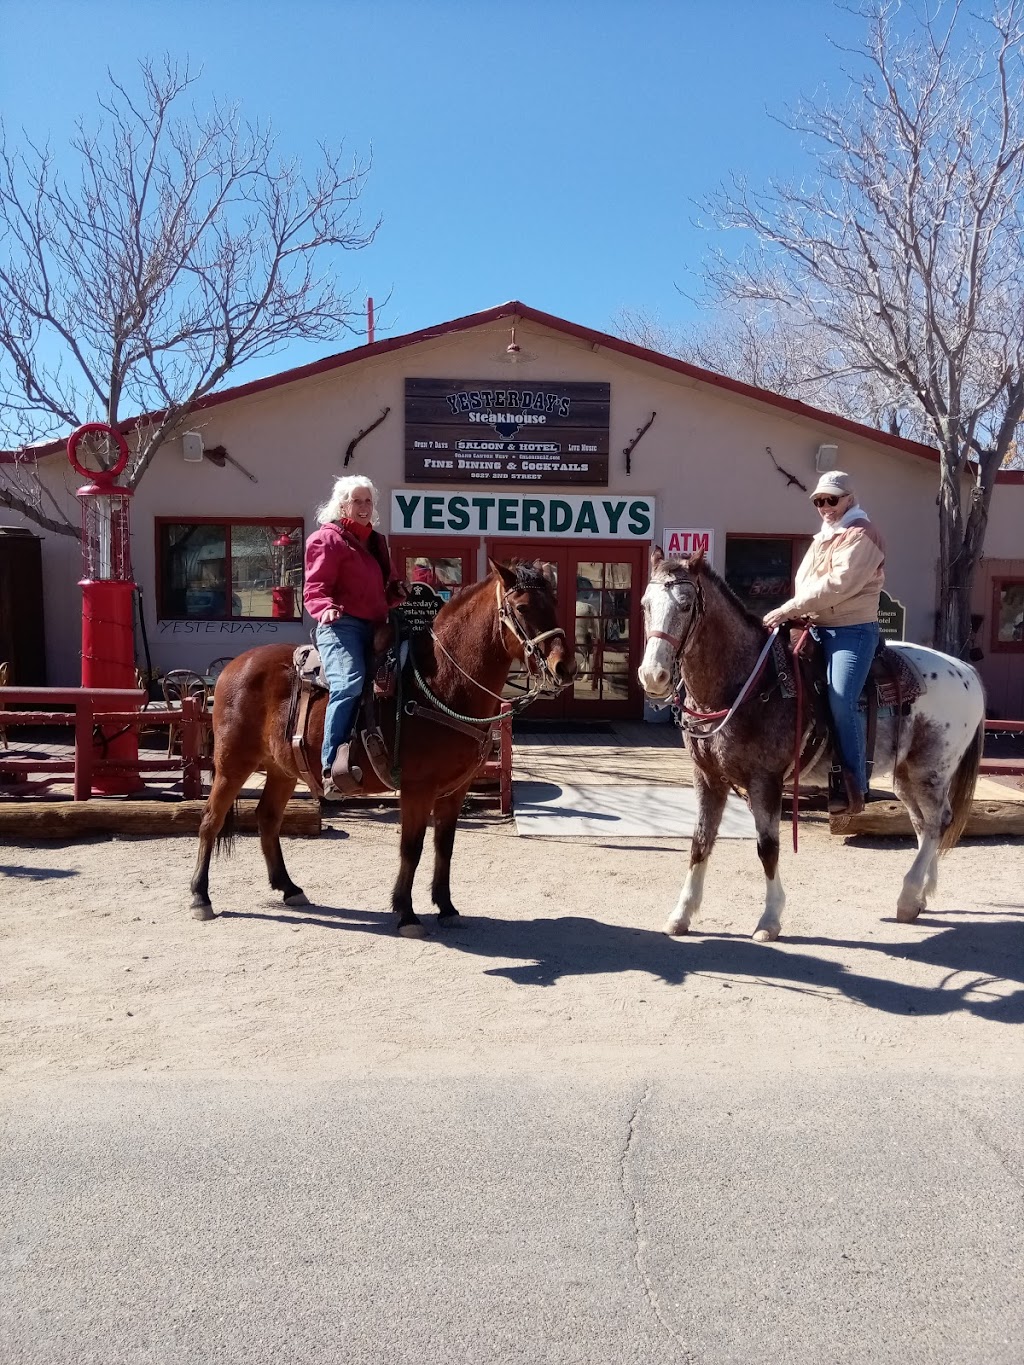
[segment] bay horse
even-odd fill
[[[720,725],[681,718],[693,762],[697,815],[687,876],[664,931],[671,935],[684,935],[701,903],[707,867],[730,789],[744,791],[754,818],[758,853],[767,883],[764,909],[752,937],[758,942],[778,938],[785,897],[778,871],[779,833],[783,785],[793,772],[797,747],[795,698],[784,696],[780,686],[758,684],[740,701],[744,685],[754,674],[769,636],[760,618],[748,611],[700,552],[685,560],[665,560],[657,549],[651,557],[651,578],[642,600],[646,645],[638,676],[648,699],[664,702],[684,689],[687,712],[725,718]],[[966,826],[980,762],[984,733],[984,695],[976,670],[962,661],[921,645],[901,643],[888,646],[908,658],[924,681],[924,692],[895,715],[879,710],[874,751],[874,775],[892,776],[894,792],[909,812],[919,849],[898,896],[896,916],[900,922],[914,921],[937,886],[937,856],[955,845]],[[803,776],[821,786],[830,760],[827,740],[805,759]],[[802,748],[810,735],[814,720],[808,701],[799,739]]]
[[[399,747],[401,832],[400,869],[391,895],[400,936],[422,937],[425,929],[413,910],[412,887],[429,819],[433,815],[435,858],[431,893],[441,925],[459,916],[450,895],[450,866],[457,820],[470,783],[478,773],[511,666],[516,659],[523,663],[530,682],[529,698],[558,691],[571,682],[576,670],[574,653],[557,621],[553,586],[538,565],[491,565],[488,577],[457,594],[439,610],[431,630],[413,635],[403,673]],[[215,917],[209,897],[209,867],[214,846],[231,845],[235,799],[246,780],[259,767],[265,768],[266,782],[257,807],[257,825],[272,889],[281,892],[288,907],[309,903],[285,868],[279,839],[284,810],[300,778],[287,729],[293,669],[293,647],[289,645],[256,646],[227,665],[216,681],[213,715],[214,777],[200,825],[198,858],[191,884],[193,917],[204,921]],[[314,701],[308,727],[309,747],[319,759],[327,697]],[[389,790],[368,761],[363,764],[363,789],[372,794]],[[385,707],[381,727],[390,753],[394,756],[395,706]]]

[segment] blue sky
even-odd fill
[[[60,149],[78,114],[92,119],[108,65],[131,85],[139,56],[187,56],[204,71],[196,101],[211,93],[241,101],[247,116],[272,121],[281,151],[312,161],[318,138],[343,139],[353,152],[373,151],[373,167],[364,198],[366,216],[385,219],[374,245],[338,260],[345,284],[380,301],[391,293],[377,335],[403,333],[514,298],[585,325],[610,331],[621,308],[647,310],[672,327],[695,317],[694,307],[676,288],[696,293],[709,235],[697,225],[701,198],[732,171],[759,182],[769,175],[799,175],[804,157],[797,139],[772,120],[802,96],[845,91],[844,60],[828,39],[853,44],[861,34],[861,21],[828,3],[811,0],[545,0],[337,0],[243,3],[232,0],[3,0],[0,108],[10,132],[20,127]],[[293,346],[258,364],[257,373],[270,373],[356,343],[350,337],[336,346]]]

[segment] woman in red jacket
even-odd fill
[[[306,539],[304,605],[317,624],[316,641],[330,689],[325,718],[322,758],[325,797],[334,800],[355,789],[363,774],[357,769],[349,769],[349,741],[362,690],[375,627],[386,619],[389,606],[402,598],[401,586],[395,578],[385,537],[374,529],[377,520],[377,490],[371,481],[359,475],[338,477],[328,501],[316,512],[319,528]]]

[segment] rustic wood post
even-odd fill
[[[200,717],[200,705],[197,698],[187,695],[182,698],[181,709],[182,725],[183,797],[187,800],[199,799],[201,795],[201,769],[202,725]]]
[[[87,692],[75,700],[75,744],[74,799],[78,801],[88,800],[91,795],[92,778],[94,714],[92,696]]]

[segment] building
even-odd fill
[[[932,450],[512,302],[405,336],[390,338],[216,394],[196,410],[187,433],[163,447],[140,485],[133,504],[133,558],[149,655],[155,668],[190,667],[205,673],[211,660],[264,642],[303,642],[312,623],[301,615],[302,544],[335,477],[343,471],[368,475],[380,489],[382,518],[400,574],[415,584],[424,610],[486,573],[487,558],[541,557],[557,574],[563,624],[575,639],[582,674],[572,690],[546,707],[553,716],[602,718],[640,716],[643,704],[635,673],[642,651],[640,604],[652,543],[672,555],[701,546],[748,604],[762,612],[789,595],[794,570],[818,521],[806,497],[822,468],[846,468],[887,542],[888,629],[924,643],[933,637],[936,594],[938,464]],[[1024,716],[1024,474],[1000,475],[977,593],[979,661],[994,714]],[[45,594],[47,681],[72,685],[80,675],[79,546],[67,536],[43,535],[42,566]],[[57,445],[38,454],[41,476],[73,518],[75,478]]]

